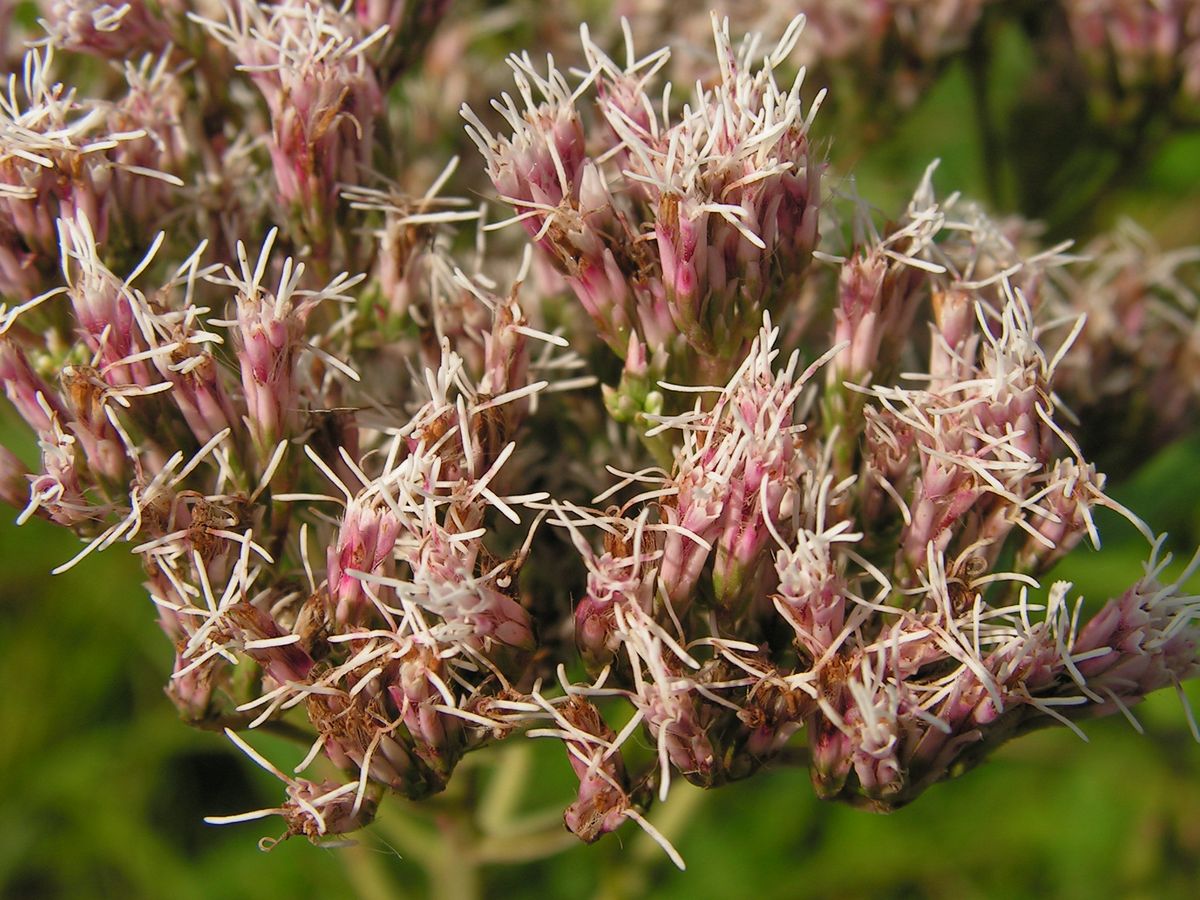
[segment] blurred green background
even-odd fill
[[[47,574],[78,548],[71,537],[38,520],[17,530],[8,511],[0,528],[0,895],[6,898],[141,898],[388,897],[448,893],[450,882],[427,882],[424,856],[443,852],[430,842],[438,813],[392,802],[358,847],[317,849],[297,839],[260,853],[255,840],[281,830],[276,820],[221,828],[204,825],[201,817],[274,805],[282,795],[278,784],[218,736],[181,726],[162,691],[172,659],[132,560],[118,548],[54,579]],[[804,771],[778,770],[706,796],[680,781],[669,805],[654,813],[690,866],[679,874],[657,848],[630,826],[592,848],[577,846],[545,860],[483,867],[486,896],[825,897],[1194,897],[1200,882],[1200,753],[1177,697],[1166,691],[1139,708],[1145,736],[1119,718],[1088,724],[1089,745],[1065,730],[1044,731],[1007,746],[988,765],[932,790],[913,806],[884,818],[815,800]],[[975,131],[964,125],[972,101],[966,74],[953,67],[893,136],[850,164],[862,193],[890,213],[898,209],[932,156],[944,159],[936,184],[983,197],[986,181]],[[1200,138],[1184,133],[1154,146],[1143,170],[1101,200],[1096,225],[1130,213],[1170,246],[1200,242]],[[1194,436],[1164,451],[1115,494],[1161,531],[1170,530],[1177,555],[1185,559],[1200,540],[1200,437]],[[1081,549],[1064,562],[1058,574],[1095,602],[1117,594],[1138,577],[1145,543],[1113,517],[1103,517],[1104,552]],[[527,813],[546,811],[551,830],[574,783],[560,747],[528,741],[521,762],[531,783]],[[537,847],[514,829],[495,856],[536,853]],[[254,743],[278,761],[299,758],[296,749],[262,735]],[[469,770],[464,790],[487,788],[486,766]],[[1017,50],[1010,55],[1015,70],[1037,64]],[[0,417],[0,437],[16,434],[11,423]],[[850,159],[835,142],[833,161]]]

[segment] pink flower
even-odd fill
[[[247,71],[265,99],[270,113],[272,132],[269,148],[278,191],[286,214],[298,219],[306,236],[315,243],[314,252],[326,256],[330,251],[332,217],[336,215],[339,182],[355,182],[370,160],[375,123],[382,111],[382,92],[365,53],[387,33],[384,25],[365,35],[353,15],[312,0],[288,0],[269,6],[243,0],[233,0],[225,6],[226,22],[219,22],[188,14],[230,50],[243,71]]]
[[[119,5],[89,0],[53,0],[40,5],[45,17],[38,20],[47,33],[47,41],[63,49],[95,55],[103,58],[121,60],[143,52],[160,52],[174,40],[167,17],[180,14],[175,0],[148,5],[144,0],[126,0]]]
[[[307,319],[314,307],[325,300],[349,300],[343,291],[362,281],[364,276],[348,277],[344,272],[319,291],[300,289],[306,267],[289,257],[281,264],[277,285],[273,291],[263,284],[278,229],[272,229],[266,236],[256,264],[251,268],[244,245],[238,244],[240,274],[227,267],[222,278],[210,277],[210,281],[234,288],[237,316],[232,322],[212,322],[237,327],[237,348],[247,412],[247,422],[256,445],[264,459],[280,438],[294,432],[301,417],[300,388],[307,380],[300,365],[302,351],[315,348],[304,339]],[[328,354],[321,357],[352,377],[358,377]]]
[[[343,624],[359,624],[370,615],[372,606],[356,573],[363,572],[374,575],[388,576],[393,572],[396,543],[402,524],[378,497],[361,495],[348,505],[340,526],[336,544],[329,548],[327,566],[330,598],[334,606],[336,620]]]

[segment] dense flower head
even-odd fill
[[[85,218],[102,241],[106,238],[115,213],[111,203],[113,194],[127,179],[154,178],[177,184],[178,178],[149,167],[131,165],[122,158],[123,146],[149,141],[146,127],[127,128],[109,105],[79,98],[75,91],[54,79],[55,54],[52,46],[27,50],[20,75],[11,72],[0,98],[0,234],[0,294],[15,300],[43,291],[57,266],[58,232],[57,219]]]
[[[169,18],[178,17],[181,5],[173,0],[151,3],[135,0],[117,5],[89,0],[50,0],[42,4],[43,17],[38,21],[46,33],[46,42],[64,49],[91,54],[105,58],[120,59],[137,52],[160,52],[174,40]]]
[[[680,352],[670,374],[685,367],[684,359],[726,378],[757,329],[763,311],[772,309],[793,291],[817,240],[821,163],[810,146],[807,134],[820,97],[807,109],[801,101],[802,71],[786,89],[774,77],[796,43],[804,19],[794,21],[776,48],[755,65],[755,41],[734,50],[727,23],[713,18],[712,24],[721,78],[678,110],[671,108],[670,84],[658,100],[648,84],[670,55],[664,50],[637,59],[629,37],[627,65],[619,66],[582,32],[589,70],[575,89],[553,65],[543,77],[528,56],[509,59],[524,108],[507,95],[495,106],[513,130],[512,137],[494,136],[474,112],[464,106],[469,131],[485,157],[493,184],[539,247],[556,262],[605,342],[620,355],[663,346]],[[603,126],[585,141],[585,114],[579,101],[592,88]]]
[[[589,843],[632,822],[683,864],[647,815],[679,778],[710,789],[804,756],[817,794],[878,811],[894,810],[1025,730],[1130,709],[1148,693],[1198,675],[1199,600],[1166,574],[1162,539],[1107,492],[1105,439],[1150,390],[1137,426],[1157,446],[1198,406],[1196,251],[1163,252],[1131,225],[1095,242],[1083,258],[957,194],[937,195],[932,164],[890,221],[833,177],[812,128],[825,91],[807,92],[803,58],[826,73],[841,59],[884,58],[899,41],[914,85],[973,38],[987,2],[812,4],[812,19],[783,22],[778,44],[733,40],[727,19],[709,17],[713,59],[634,50],[638,19],[623,24],[624,62],[609,55],[609,35],[583,28],[575,68],[510,56],[515,93],[461,112],[493,188],[513,216],[491,224],[487,204],[443,194],[465,176],[457,164],[401,153],[400,73],[417,78],[424,29],[447,4],[222,0],[189,12],[174,4],[63,2],[43,5],[44,30],[0,101],[0,382],[31,441],[0,451],[0,501],[74,531],[82,545],[59,572],[119,543],[133,552],[174,657],[166,693],[187,723],[219,731],[283,784],[279,805],[210,822],[282,817],[284,834],[327,843],[368,824],[389,792],[419,801],[447,788],[467,754],[521,735],[560,742],[579,789],[563,804],[566,829]],[[1145,576],[1088,615],[1051,568],[1085,538],[1098,549],[1097,509],[1123,515],[1151,544]],[[122,46],[146,55],[113,68],[92,100],[50,74],[71,53],[116,59]],[[244,735],[271,726],[301,736],[309,749],[295,772],[282,773]],[[1175,21],[1136,19],[1119,36],[1166,47]],[[694,63],[702,74],[688,93],[672,86]]]
[[[266,101],[271,123],[270,151],[279,201],[284,212],[301,220],[306,236],[320,248],[330,242],[327,217],[335,213],[339,182],[354,182],[369,163],[375,122],[382,112],[382,90],[365,54],[388,31],[384,25],[366,34],[348,11],[337,11],[323,3],[295,0],[269,5],[240,0],[225,6],[226,22],[195,18],[228,49],[242,70],[248,73]]]

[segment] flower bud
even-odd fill
[[[443,677],[444,667],[438,657],[426,650],[413,650],[400,661],[393,681],[386,689],[412,739],[414,752],[436,776],[444,781],[448,779],[463,750],[462,719],[438,710],[434,706],[447,703],[438,686],[445,687]]]

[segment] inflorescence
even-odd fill
[[[995,220],[961,196],[937,197],[932,165],[900,215],[885,224],[831,170],[812,128],[823,98],[793,61],[798,44],[817,71],[844,64],[853,23],[833,2],[817,24],[844,39],[820,59],[796,18],[775,46],[732,41],[728,23],[712,16],[713,63],[684,59],[695,89],[680,88],[669,49],[638,56],[628,23],[622,64],[585,27],[578,69],[511,56],[515,93],[461,113],[508,220],[441,194],[456,165],[422,185],[400,167],[389,90],[418,61],[444,3],[211,2],[108,5],[55,0],[0,102],[0,381],[37,443],[37,460],[0,447],[0,499],[75,532],[84,543],[60,571],[118,543],[132,550],[176,659],[166,692],[189,724],[218,729],[285,785],[280,806],[212,821],[282,816],[287,834],[321,840],[365,826],[388,791],[419,800],[444,789],[465,753],[520,734],[560,741],[580,784],[564,822],[589,843],[631,819],[678,857],[644,815],[676,777],[713,788],[804,750],[817,794],[880,811],[896,808],[1025,730],[1121,711],[1200,672],[1200,600],[1163,576],[1162,539],[1111,497],[1092,457],[1087,430],[1149,387],[1158,397],[1141,425],[1157,444],[1173,438],[1199,398],[1194,251],[1163,253],[1130,224],[1077,257],[1063,244],[1044,248],[1027,222]],[[1099,546],[1094,511],[1116,509],[1148,537],[1146,576],[1087,615],[1067,583],[1042,579],[1081,540]],[[254,750],[254,729],[284,725],[311,743],[295,772],[283,772]],[[896,11],[930,59],[958,45],[985,3],[968,3],[938,34]],[[91,98],[57,80],[63,61],[83,52],[113,62],[134,51],[143,59],[112,66]],[[1079,13],[1076,33],[1100,43],[1094,16]],[[1128,80],[1155,61],[1143,53],[1119,71]],[[629,751],[636,734],[647,735],[654,753]]]

